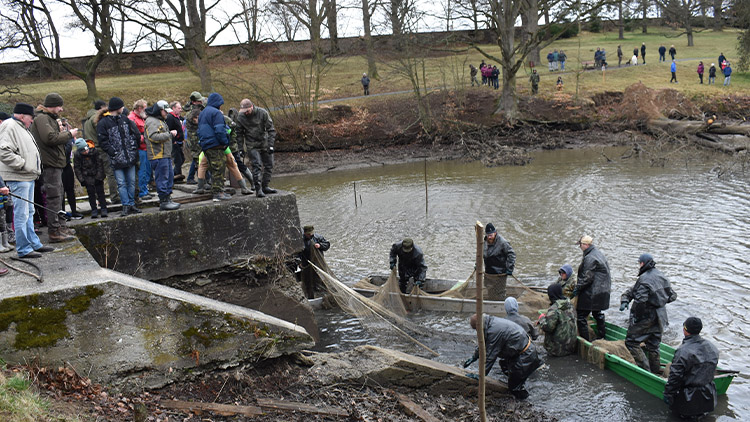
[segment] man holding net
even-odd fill
[[[407,285],[410,279],[414,279],[414,283],[421,288],[426,278],[427,267],[425,263],[423,254],[420,248],[416,246],[411,238],[406,238],[401,242],[393,243],[390,253],[390,269],[393,270],[398,264],[399,286],[402,293],[407,293]]]
[[[326,272],[328,269],[323,256],[323,252],[327,251],[330,247],[330,243],[321,235],[314,233],[314,228],[311,224],[303,227],[303,242],[304,248],[298,255],[301,263],[303,288],[308,299],[313,299],[316,287],[320,285],[320,278],[314,270],[309,264],[311,262]]]

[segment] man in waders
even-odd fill
[[[578,269],[577,283],[573,293],[573,297],[578,296],[577,311],[577,323],[579,335],[588,341],[589,337],[588,326],[588,315],[592,314],[596,322],[598,331],[597,339],[604,338],[606,332],[604,310],[609,308],[611,285],[611,278],[608,263],[602,252],[593,245],[593,238],[584,234],[577,243],[583,254],[583,259]]]
[[[634,286],[627,290],[621,297],[620,311],[627,309],[631,301],[633,301],[625,343],[638,366],[657,375],[661,374],[659,347],[664,329],[668,324],[668,320],[665,305],[675,300],[677,296],[670,286],[669,282],[655,266],[655,262],[650,254],[644,253],[639,258],[639,276]],[[640,343],[644,343],[648,358],[644,353]]]
[[[682,344],[675,352],[671,367],[668,380],[663,393],[664,400],[675,414],[683,418],[694,418],[713,411],[717,402],[716,386],[713,380],[719,357],[719,351],[713,344],[699,335],[702,329],[702,321],[696,317],[690,317],[684,322],[683,329],[684,339]]]
[[[315,271],[309,264],[311,262],[323,270],[328,270],[322,253],[326,251],[330,248],[330,243],[322,236],[314,233],[314,227],[310,225],[303,227],[303,241],[304,247],[298,256],[300,260],[300,265],[302,269],[301,280],[303,284],[303,288],[308,299],[313,299],[316,287],[320,285],[320,278]]]
[[[506,295],[506,291],[507,277],[513,273],[516,256],[510,244],[501,236],[497,232],[492,223],[487,223],[485,230],[486,234],[483,249],[483,255],[485,270],[485,280],[488,291],[488,300],[501,301],[505,299]]]
[[[483,326],[486,352],[485,375],[488,375],[496,360],[501,359],[507,368],[508,388],[515,398],[522,400],[527,398],[529,394],[524,386],[526,380],[542,363],[537,353],[536,348],[530,337],[521,326],[509,320],[484,314],[484,322]],[[464,362],[464,369],[479,358],[478,347],[473,356]],[[474,313],[470,319],[470,326],[476,330],[478,326],[478,316]],[[470,377],[475,378],[477,374],[469,374]]]
[[[411,278],[417,286],[421,287],[426,279],[426,275],[427,267],[424,260],[424,256],[420,248],[416,246],[411,238],[406,238],[401,242],[393,243],[389,257],[391,271],[398,265],[399,287],[402,293],[407,293],[407,284]]]

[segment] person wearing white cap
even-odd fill
[[[577,323],[579,335],[585,339],[590,341],[588,329],[588,315],[592,314],[596,322],[598,331],[597,338],[601,339],[605,337],[606,332],[604,310],[609,308],[611,285],[611,279],[610,270],[606,259],[600,250],[593,245],[593,238],[584,234],[577,243],[583,253],[583,259],[578,268],[576,286],[573,292],[573,297],[578,296],[577,311]]]

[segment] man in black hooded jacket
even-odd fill
[[[684,322],[683,329],[684,339],[682,344],[675,352],[668,379],[663,395],[664,400],[675,414],[683,418],[700,416],[714,410],[717,402],[716,386],[713,380],[718,363],[719,353],[717,348],[710,342],[699,335],[702,329],[702,321],[696,317],[690,317]]]
[[[407,286],[409,279],[413,278],[417,286],[422,286],[426,278],[427,267],[424,260],[424,256],[420,248],[416,246],[411,238],[405,238],[402,242],[398,242],[393,244],[389,255],[390,267],[392,271],[398,263],[399,286],[402,293],[407,293]]]
[[[633,301],[625,344],[638,366],[657,375],[661,373],[659,347],[664,329],[668,324],[668,320],[665,305],[676,300],[677,295],[672,289],[669,282],[655,266],[655,262],[650,254],[644,253],[639,258],[639,276],[634,286],[627,290],[621,297],[620,311],[627,309],[631,301]],[[641,343],[645,343],[645,348],[648,353],[648,361],[641,347]]]
[[[588,322],[588,315],[592,313],[597,325],[599,339],[604,338],[606,333],[605,318],[603,311],[609,308],[609,304],[611,288],[611,276],[607,261],[602,252],[593,245],[593,239],[589,236],[584,235],[577,243],[583,252],[583,259],[578,268],[577,281],[573,296],[578,296],[577,311],[577,323],[579,335],[589,341]]]

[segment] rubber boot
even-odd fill
[[[14,249],[14,248],[9,245],[7,241],[8,236],[7,232],[3,232],[2,235],[2,241],[0,241],[0,253],[3,253],[8,252]]]
[[[658,351],[648,351],[648,359],[650,370],[653,374],[661,375],[660,355]]]
[[[266,194],[273,194],[277,193],[277,190],[270,187],[266,184],[262,187],[263,192]]]
[[[243,179],[241,180],[239,180],[238,183],[240,185],[241,189],[241,193],[244,195],[248,195],[253,193],[253,191],[247,187],[246,181]]]
[[[196,194],[204,194],[208,193],[205,189],[205,185],[206,181],[207,180],[198,178],[198,180],[197,188],[191,193]]]
[[[121,212],[121,216],[124,217],[128,215],[129,215],[130,206],[126,205],[123,205],[122,208]]]
[[[176,210],[180,208],[180,204],[173,202],[171,198],[171,195],[160,195],[160,208],[159,206],[160,211],[169,211]]]
[[[245,179],[246,179],[249,189],[252,190],[254,185],[254,181],[251,170],[249,168],[245,168],[245,170],[242,174]]]
[[[258,182],[256,182],[255,185],[255,189],[256,195],[258,198],[262,198],[266,196],[263,192],[263,190]]]

